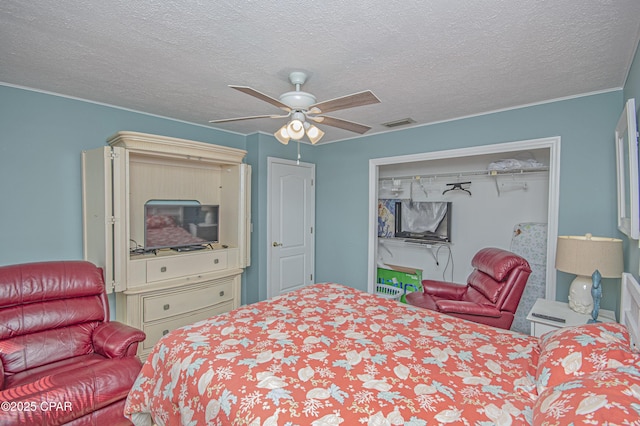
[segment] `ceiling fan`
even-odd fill
[[[249,87],[232,85],[230,87],[271,104],[288,113],[284,115],[263,115],[213,120],[209,123],[218,123],[265,118],[291,118],[288,122],[279,129],[274,135],[280,142],[286,145],[290,140],[299,141],[306,134],[312,144],[318,142],[325,133],[310,122],[312,122],[339,128],[361,134],[367,132],[371,127],[358,123],[324,115],[329,112],[381,102],[370,90],[360,92],[321,102],[316,102],[316,97],[309,93],[299,90],[306,81],[308,76],[305,72],[299,71],[290,72],[289,80],[295,87],[294,91],[284,93],[277,99]]]

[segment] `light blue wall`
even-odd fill
[[[244,136],[106,106],[0,85],[0,196],[1,202],[0,225],[0,265],[36,261],[82,259],[81,165],[80,158],[81,151],[106,145],[107,138],[121,130],[144,132],[214,143],[244,149],[247,141]]]
[[[616,199],[613,130],[623,104],[623,97],[640,97],[639,67],[637,58],[624,91],[616,91],[378,135],[314,147],[302,144],[302,160],[316,164],[317,179],[316,220],[316,277],[318,281],[337,281],[362,289],[367,289],[368,199],[368,159],[553,136],[562,136],[559,233],[564,234],[594,233],[599,235],[620,236],[616,227]],[[41,260],[82,258],[80,151],[104,145],[108,137],[120,130],[139,131],[214,143],[248,150],[247,161],[253,168],[252,212],[254,227],[252,237],[252,265],[244,276],[243,304],[266,298],[266,224],[267,160],[269,156],[291,159],[296,157],[296,145],[282,146],[270,135],[259,133],[246,137],[231,133],[96,104],[0,85],[0,195],[2,199],[0,265]],[[565,299],[572,276],[559,273],[557,299]],[[628,249],[627,269],[637,275],[640,249]],[[608,308],[616,304],[606,297],[601,306]]]
[[[579,235],[589,232],[603,236],[617,236],[616,215],[615,153],[613,134],[622,103],[622,90],[464,119],[320,146],[317,154],[316,275],[319,281],[333,281],[346,283],[363,290],[367,290],[368,198],[368,159],[556,136],[561,136],[561,157],[559,233]],[[569,283],[574,277],[560,272],[558,276],[557,296],[558,300],[566,300]],[[603,308],[614,309],[618,303],[615,293],[607,293],[602,302]]]

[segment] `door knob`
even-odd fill
[[[273,241],[272,246],[275,247],[281,246],[283,245],[282,243],[274,242]]]

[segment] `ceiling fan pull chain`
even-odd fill
[[[300,153],[300,141],[298,141],[297,146],[297,163],[295,164],[299,165],[301,156]]]

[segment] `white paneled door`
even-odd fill
[[[268,236],[269,268],[268,296],[272,297],[296,289],[314,282],[314,258],[315,194],[315,165],[273,158],[269,158],[268,181]]]

